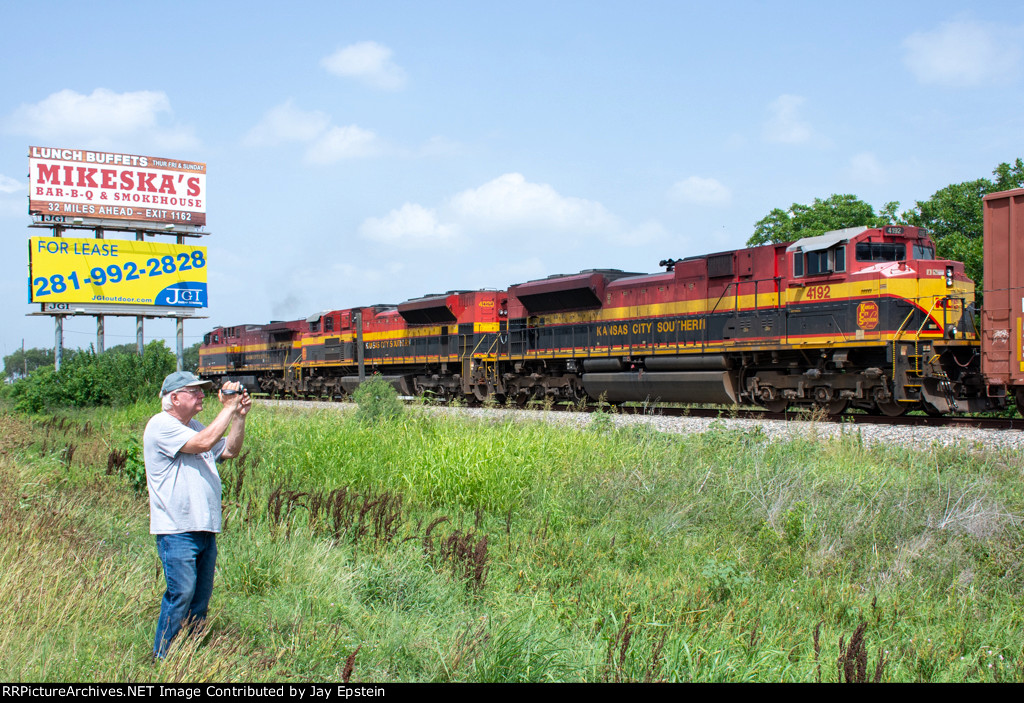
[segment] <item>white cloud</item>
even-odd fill
[[[322,59],[321,64],[330,72],[338,76],[357,79],[373,87],[385,90],[398,90],[404,87],[406,80],[405,71],[391,60],[392,52],[390,48],[372,41],[364,41],[339,49],[333,54]]]
[[[143,91],[119,93],[98,87],[89,96],[67,89],[54,93],[37,103],[20,105],[4,122],[5,132],[33,137],[43,142],[56,143],[60,142],[95,148],[153,148],[174,150],[197,147],[198,141],[191,128],[173,122],[173,113],[168,96],[161,91]]]
[[[14,193],[26,189],[27,183],[12,178],[2,174],[0,174],[0,193],[6,193],[4,194]]]
[[[434,208],[410,202],[380,218],[366,218],[359,229],[360,236],[366,240],[415,246],[456,241],[466,232],[480,237],[492,234],[506,236],[512,234],[517,247],[523,250],[540,247],[549,252],[574,249],[585,237],[594,236],[620,241],[623,236],[640,243],[666,239],[665,229],[656,222],[645,222],[634,228],[612,214],[602,204],[589,200],[560,194],[551,185],[528,182],[520,173],[508,173],[482,185],[455,194]]]
[[[770,117],[765,126],[765,138],[771,142],[794,144],[806,143],[812,139],[813,132],[809,124],[801,116],[801,108],[805,101],[803,97],[794,95],[784,94],[772,102],[769,106]]]
[[[670,188],[669,195],[673,199],[692,204],[718,206],[728,204],[731,200],[732,195],[730,190],[715,178],[705,178],[697,176],[690,176],[684,180],[677,182]]]
[[[372,156],[380,152],[379,142],[375,133],[354,125],[339,127],[332,127],[310,146],[306,153],[306,161],[315,164],[327,164],[346,159]]]
[[[329,164],[346,159],[368,157],[381,153],[382,149],[377,135],[373,132],[354,125],[332,127],[329,115],[320,111],[307,111],[298,109],[291,99],[269,110],[260,121],[241,140],[244,145],[253,147],[270,146],[285,142],[300,142],[308,145],[305,154],[305,162],[313,164]]]
[[[380,218],[367,218],[359,228],[360,236],[370,240],[385,243],[401,243],[412,246],[426,246],[449,241],[458,235],[458,227],[453,224],[444,224],[439,221],[435,211],[413,203],[406,203],[400,208],[392,211]]]
[[[568,231],[584,231],[607,230],[617,225],[616,219],[599,203],[580,198],[560,195],[551,185],[530,183],[520,173],[509,173],[501,176],[477,188],[464,191],[454,196],[450,202],[450,208],[458,220],[485,229],[502,229],[532,227],[549,230]]]
[[[330,119],[328,115],[319,111],[305,111],[296,107],[290,98],[284,103],[270,109],[259,123],[250,130],[243,139],[243,144],[250,146],[265,146],[294,141],[306,142],[311,141],[321,135],[329,127]]]
[[[1005,27],[966,20],[945,22],[934,30],[913,33],[903,41],[905,65],[921,83],[957,87],[981,86],[994,79],[1004,80],[1017,74],[1024,42],[1024,31],[1019,27]]]

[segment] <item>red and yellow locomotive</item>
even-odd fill
[[[648,275],[612,270],[592,270],[517,284],[504,291],[456,291],[409,300],[400,304],[327,311],[302,320],[216,329],[205,336],[199,370],[204,376],[243,381],[252,389],[276,395],[332,397],[350,393],[367,373],[382,373],[401,393],[482,399],[492,396],[524,402],[533,398],[710,403],[755,403],[777,411],[791,404],[817,406],[836,414],[851,406],[892,415],[920,407],[932,413],[977,411],[1001,407],[1005,398],[985,384],[979,365],[980,336],[974,324],[974,287],[960,262],[935,260],[934,247],[925,230],[907,226],[843,229],[798,241],[661,262],[666,271]]]

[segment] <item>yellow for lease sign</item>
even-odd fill
[[[29,238],[29,303],[89,303],[145,305],[207,308],[207,268],[206,247],[142,241],[43,236]]]

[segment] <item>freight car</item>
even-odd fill
[[[200,373],[210,378],[240,380],[253,389],[276,395],[332,397],[350,393],[368,373],[381,373],[402,393],[483,400],[490,397],[522,403],[535,398],[758,404],[777,412],[791,405],[814,406],[837,415],[850,406],[894,416],[916,408],[935,414],[998,409],[1005,403],[1005,385],[987,381],[981,370],[981,337],[975,324],[974,286],[960,262],[935,259],[935,247],[924,229],[907,226],[848,228],[792,242],[664,261],[662,273],[640,274],[611,269],[593,270],[521,283],[504,290],[452,291],[389,305],[327,311],[296,321],[215,329],[205,337],[200,353]]]
[[[982,317],[981,368],[987,382],[994,389],[1002,389],[1014,397],[1019,412],[1024,413],[1024,188],[989,194],[983,198],[984,228],[984,247],[983,260],[986,292]]]

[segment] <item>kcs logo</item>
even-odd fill
[[[878,326],[879,320],[879,307],[875,302],[865,301],[860,304],[857,309],[857,323],[860,328],[866,330],[873,330]]]

